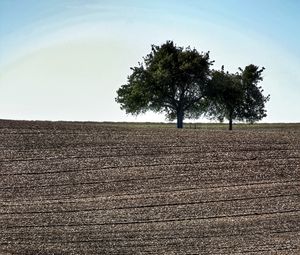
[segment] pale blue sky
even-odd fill
[[[219,68],[224,64],[229,71],[235,72],[238,68],[252,63],[266,68],[262,85],[266,93],[271,94],[271,100],[267,103],[268,116],[262,122],[300,122],[300,35],[299,31],[300,21],[300,0],[254,0],[250,1],[238,0],[196,0],[174,1],[109,0],[0,0],[0,118],[17,119],[67,120],[122,121],[164,121],[164,116],[150,113],[136,118],[125,114],[114,101],[117,89],[123,84],[130,73],[130,66],[136,65],[150,50],[151,44],[161,44],[168,40],[173,40],[180,46],[192,46],[201,51],[211,51],[211,59],[216,60],[214,68]]]

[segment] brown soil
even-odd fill
[[[179,130],[167,128],[143,128],[94,123],[65,123],[9,121],[0,121],[0,254],[180,254],[300,254],[300,128],[226,131],[222,130]]]

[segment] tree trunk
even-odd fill
[[[177,128],[183,128],[183,124],[184,114],[183,110],[178,110],[177,113]]]
[[[232,118],[230,118],[229,121],[229,130],[232,130]]]
[[[229,130],[232,130],[233,118],[233,116],[232,118],[233,114],[234,113],[230,112],[229,117]]]

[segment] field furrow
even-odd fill
[[[294,125],[275,129],[244,129],[231,132],[220,130],[179,130],[168,128],[128,126],[121,124],[7,121],[0,121],[0,254],[133,254],[246,254],[267,255],[271,254],[300,255],[300,128]]]

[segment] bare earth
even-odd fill
[[[231,132],[223,130],[178,130],[170,128],[146,127],[90,123],[68,123],[0,121],[0,254],[198,254],[280,254],[293,255],[300,254],[300,126],[271,129],[244,129]]]

